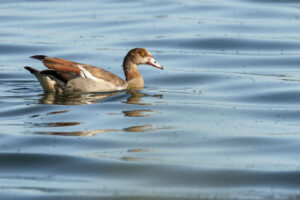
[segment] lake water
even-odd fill
[[[146,199],[172,200],[177,199],[300,199],[300,2],[295,0],[169,0],[131,1],[115,0],[108,1],[28,0],[1,0],[0,5],[0,92],[0,199],[9,200],[24,199],[28,200],[43,199],[79,200],[84,199]],[[121,65],[127,51],[136,47],[146,47],[166,69],[162,71],[148,66],[139,66],[146,85],[143,90],[114,93],[100,93],[63,96],[45,94],[36,79],[22,67],[27,65],[44,70],[41,62],[28,58],[36,54],[43,54],[98,66],[124,77]]]

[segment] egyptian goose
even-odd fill
[[[144,88],[144,81],[138,69],[138,65],[143,64],[148,64],[160,69],[163,69],[146,49],[142,48],[136,48],[129,51],[125,57],[123,63],[123,69],[126,77],[126,81],[123,80],[118,76],[106,70],[93,66],[74,62],[59,58],[54,58],[41,55],[35,55],[30,58],[41,60],[45,66],[50,69],[40,71],[28,66],[24,68],[33,74],[34,74],[39,81],[45,91],[56,92],[97,92],[112,91],[136,88]]]

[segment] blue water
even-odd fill
[[[299,126],[300,112],[300,2],[293,0],[226,0],[210,1],[180,0],[123,1],[119,0],[105,1],[78,1],[59,0],[48,1],[15,0],[0,2],[0,158],[0,199],[48,199],[159,199],[163,200],[184,199],[300,199],[300,130]],[[101,67],[123,77],[122,64],[123,58],[129,50],[136,47],[146,47],[159,63],[165,67],[163,71],[147,66],[139,66],[145,81],[144,90],[113,93],[98,93],[66,95],[57,95],[44,93],[37,80],[22,67],[28,65],[40,69],[45,69],[40,62],[28,57],[37,54],[59,57]]]

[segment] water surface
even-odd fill
[[[107,1],[39,1],[18,0],[0,2],[0,52],[1,58],[0,71],[0,194],[2,199],[167,199],[299,199],[300,173],[299,149],[300,143],[299,131],[300,107],[300,39],[300,3],[293,0],[267,0],[169,1],[123,1],[119,0]],[[142,90],[111,93],[98,93],[65,95],[61,96],[44,93],[36,79],[22,68],[27,65],[43,70],[42,64],[28,56],[41,54],[68,59],[101,67],[123,77],[121,64],[127,51],[136,47],[146,47],[166,69],[162,71],[148,66],[139,66],[147,86]]]

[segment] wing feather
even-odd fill
[[[104,81],[110,82],[118,86],[123,86],[126,82],[123,80],[118,76],[106,70],[90,65],[74,62],[60,58],[55,58],[49,57],[42,55],[37,55],[31,57],[42,61],[44,65],[50,69],[57,71],[59,74],[67,80],[78,77],[80,75],[82,75],[82,70],[79,68],[83,68],[86,70],[93,76],[99,79],[106,80]]]

